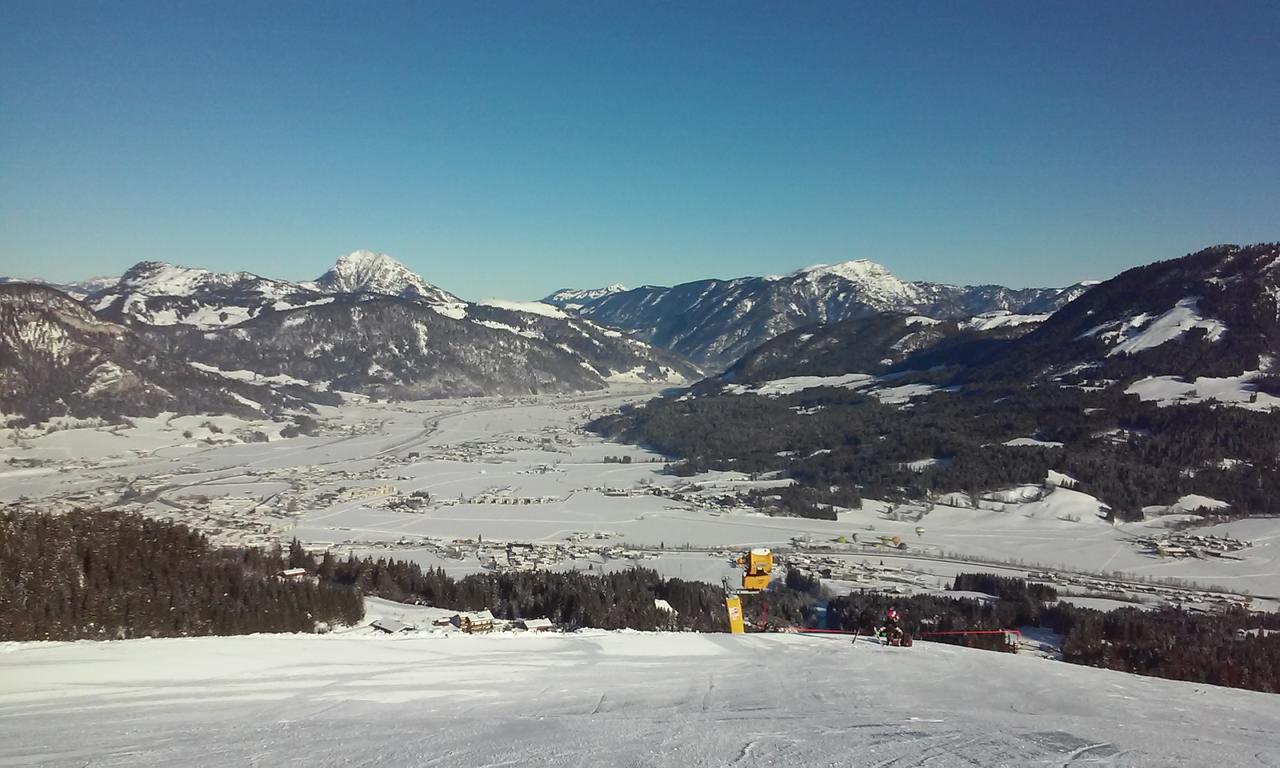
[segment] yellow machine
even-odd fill
[[[758,592],[767,588],[770,581],[773,562],[772,552],[766,548],[754,548],[744,555],[738,558],[738,565],[743,566],[743,571],[741,588],[743,592]]]
[[[726,608],[731,633],[738,634],[745,632],[745,620],[740,595],[757,593],[767,589],[771,578],[773,559],[771,551],[765,548],[755,548],[737,558],[736,562],[742,569],[740,589],[731,588],[726,577],[725,583],[726,597]]]
[[[726,597],[726,606],[730,628],[730,632],[734,634],[741,634],[745,631],[743,614],[740,598],[736,595],[730,595]]]

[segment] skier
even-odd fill
[[[886,644],[896,646],[902,644],[903,633],[899,625],[900,619],[896,606],[891,605],[888,609],[886,613],[884,629],[884,636]]]

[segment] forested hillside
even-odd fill
[[[1280,412],[1256,412],[1198,404],[1165,409],[1113,391],[1047,388],[1027,390],[975,385],[958,392],[938,392],[905,408],[880,403],[875,397],[839,388],[816,388],[778,397],[746,395],[662,399],[595,421],[591,427],[604,435],[640,443],[681,459],[675,471],[736,470],[750,473],[778,471],[815,490],[815,502],[855,507],[858,496],[892,500],[920,499],[946,492],[974,494],[1017,484],[1041,484],[1052,469],[1079,480],[1078,488],[1103,500],[1122,520],[1138,517],[1143,506],[1168,504],[1191,492],[1229,501],[1235,513],[1248,516],[1280,512],[1280,474],[1275,447],[1280,444]],[[1034,438],[1038,443],[1005,445],[1020,438]],[[913,462],[937,459],[924,468]]]
[[[664,579],[652,570],[638,568],[606,574],[538,571],[472,574],[456,581],[439,569],[423,569],[415,563],[395,560],[351,557],[341,561],[326,554],[314,567],[323,582],[356,586],[366,594],[404,602],[420,602],[462,610],[491,609],[498,618],[546,617],[566,628],[592,627],[607,629],[692,629],[702,631],[728,631],[721,586],[675,579]],[[654,599],[665,599],[677,610],[674,616],[654,606]]]
[[[363,617],[362,598],[357,590],[330,584],[283,581],[274,576],[289,563],[280,551],[212,549],[204,536],[182,525],[117,513],[90,511],[53,515],[11,507],[0,512],[0,640],[61,640],[244,634],[256,632],[313,632],[319,622],[350,624]]]
[[[562,628],[727,631],[723,589],[718,585],[663,578],[650,569],[635,569],[607,574],[534,572],[482,573],[455,580],[442,571],[395,560],[310,555],[295,542],[288,550],[212,549],[203,536],[181,525],[114,513],[84,511],[56,516],[12,507],[0,513],[0,640],[68,640],[316,631],[320,623],[351,625],[363,616],[362,594],[462,610],[491,609],[499,618],[548,617]],[[825,604],[828,626],[870,634],[881,625],[888,605],[898,606],[904,628],[913,635],[938,631],[1043,626],[1064,635],[1064,660],[1131,672],[1275,692],[1280,691],[1280,634],[1255,630],[1280,629],[1280,616],[1234,610],[1223,613],[1194,613],[1173,609],[1099,612],[1059,603],[1052,588],[982,573],[957,576],[954,589],[992,593],[994,600],[953,599],[944,594],[904,596],[870,592],[831,597],[816,577],[790,569],[766,593],[743,596],[744,614],[755,629],[813,626],[818,604]],[[306,568],[308,578],[296,581],[276,578],[282,567]],[[655,599],[666,600],[676,613],[657,608]]]
[[[744,614],[751,628],[775,630],[815,625],[818,605],[825,604],[828,627],[871,635],[882,626],[887,608],[895,605],[909,634],[963,630],[996,630],[1026,626],[1044,627],[1062,635],[1064,661],[1148,675],[1280,693],[1280,632],[1269,634],[1256,629],[1280,629],[1280,615],[1233,610],[1221,613],[1199,613],[1170,608],[1148,611],[1135,608],[1103,612],[1059,602],[1054,588],[1014,578],[979,573],[959,574],[951,588],[989,593],[994,599],[983,601],[941,593],[906,596],[867,591],[831,597],[818,578],[790,568],[766,592],[742,596]],[[707,632],[727,632],[723,589],[709,584],[662,578],[647,568],[608,574],[524,572],[472,575],[456,581],[440,571],[401,561],[326,557],[316,565],[323,580],[360,586],[366,593],[397,600],[472,610],[488,608],[501,618],[547,616],[568,629],[591,627],[611,629],[682,629]],[[939,636],[930,639],[993,649],[1001,648],[1002,636]],[[654,608],[653,599],[663,598],[677,611],[675,616]]]
[[[783,473],[810,490],[787,492],[776,506],[790,513],[819,514],[823,504],[853,506],[859,497],[894,500],[923,499],[952,492],[974,495],[1015,485],[1043,483],[1050,470],[1066,474],[1123,520],[1141,517],[1143,507],[1168,505],[1189,493],[1229,502],[1233,515],[1280,514],[1280,399],[1275,397],[1275,362],[1280,355],[1280,246],[1265,244],[1246,247],[1224,246],[1127,272],[1090,290],[1025,334],[999,338],[893,316],[792,333],[758,349],[719,378],[702,382],[685,395],[660,399],[593,422],[591,428],[603,435],[646,445],[681,460],[673,469],[686,474],[709,469]]]

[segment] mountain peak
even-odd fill
[[[336,263],[336,267],[354,268],[372,266],[380,268],[404,268],[403,265],[387,254],[374,252],[369,250],[360,249],[339,257]]]
[[[455,297],[427,282],[407,267],[385,253],[377,253],[366,250],[358,250],[338,258],[333,268],[317,279],[316,284],[321,290],[337,293],[371,293],[419,299],[437,303],[456,303],[460,301]]]
[[[866,259],[857,259],[831,264],[818,264],[798,270],[792,273],[791,277],[815,279],[826,276],[833,276],[856,282],[864,282],[870,280],[887,280],[898,281],[887,268],[880,264]]]
[[[628,290],[622,283],[615,283],[602,288],[584,289],[565,288],[557,291],[544,298],[541,303],[562,307],[581,304],[588,301],[598,299]]]
[[[225,275],[218,275],[206,269],[182,266],[160,261],[142,261],[129,268],[120,279],[118,285],[137,293],[149,295],[185,295],[210,282],[217,281],[233,282],[246,277],[245,273],[229,273]]]

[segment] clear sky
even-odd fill
[[[1218,243],[1280,240],[1280,2],[1248,2],[842,2],[267,2],[64,3],[0,0],[0,274],[63,280],[118,273],[144,258],[300,280],[315,277],[344,252],[363,248],[390,253],[435,283],[465,297],[536,298],[560,286],[670,284],[701,278],[784,273],[809,264],[864,257],[882,262],[902,278],[1021,286],[1067,284]]]

